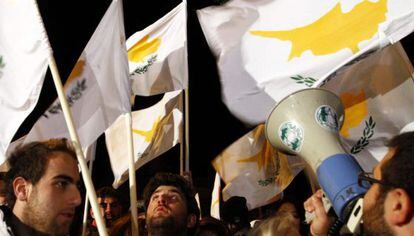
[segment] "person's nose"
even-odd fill
[[[75,206],[75,207],[80,205],[82,200],[81,197],[79,189],[76,187],[75,186],[71,192],[70,204],[74,206]]]
[[[111,211],[111,204],[107,204],[105,209],[105,213],[109,214]]]
[[[163,205],[167,204],[168,200],[168,196],[165,194],[160,194],[159,198],[158,199],[158,204],[162,204]]]

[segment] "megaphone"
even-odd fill
[[[342,146],[339,137],[339,131],[342,125],[344,117],[344,108],[338,96],[327,90],[315,88],[311,88],[298,91],[288,96],[278,103],[273,109],[266,122],[265,129],[266,137],[272,146],[285,153],[302,157],[310,166],[316,175],[321,186],[332,205],[336,214],[343,222],[349,217],[356,200],[364,194],[366,190],[358,185],[358,176],[362,169],[352,155],[348,154]]]

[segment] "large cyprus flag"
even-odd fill
[[[19,1],[2,0],[0,3],[0,115],[0,163],[5,160],[5,153],[9,144],[20,125],[33,109],[37,103],[43,83],[48,64],[48,59],[51,54],[51,50],[41,18],[37,9],[36,2],[31,0]]]
[[[74,122],[83,148],[85,148],[92,144],[120,115],[130,111],[130,102],[129,98],[131,93],[128,78],[128,68],[123,19],[122,0],[112,2],[77,62],[68,79],[65,84],[64,88],[71,110]],[[60,102],[56,100],[36,123],[28,135],[25,142],[40,140],[56,137],[65,137],[69,138],[69,134],[65,122]]]
[[[301,158],[294,156],[288,156],[279,152],[268,143],[265,137],[264,125],[261,124],[228,147],[218,156],[214,159],[212,163],[215,169],[226,184],[223,190],[222,189],[224,202],[233,196],[242,196],[246,198],[247,202],[247,206],[249,210],[268,204],[279,199],[281,193],[290,183],[297,174],[303,169],[305,165]]]
[[[174,91],[165,94],[163,98],[156,104],[148,108],[132,112],[132,126],[135,166],[136,170],[148,162],[167,151],[181,141],[182,129],[182,95],[181,91]],[[112,170],[114,174],[114,181],[113,186],[116,188],[128,179],[128,157],[127,138],[126,117],[121,115],[117,120],[105,133],[106,139],[106,143]]]
[[[359,55],[368,51],[396,42],[414,30],[414,0],[328,0],[324,1],[312,0],[261,0],[257,1],[233,0],[221,6],[213,6],[202,9],[197,12],[199,20],[208,43],[217,60],[222,86],[222,94],[224,102],[233,114],[246,123],[254,125],[264,122],[272,106],[286,96],[295,91],[309,87],[319,80],[322,80],[338,68]]]
[[[143,30],[136,33],[129,37],[127,41],[129,67],[133,93],[139,95],[145,96],[158,94],[170,91],[179,90],[187,88],[188,80],[187,46],[186,15],[186,3],[184,1],[160,19]]]
[[[414,109],[412,109],[414,102],[414,84],[412,76],[414,72],[413,67],[410,62],[401,45],[399,43],[387,47],[379,51],[370,54],[358,59],[334,73],[322,87],[336,93],[341,99],[345,108],[345,118],[340,133],[347,151],[355,156],[363,168],[367,171],[372,171],[373,166],[382,159],[387,151],[385,145],[387,140],[402,132],[414,130]]]

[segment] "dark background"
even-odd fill
[[[188,49],[189,71],[189,87],[190,157],[190,169],[193,176],[194,184],[200,195],[202,206],[202,214],[209,215],[210,198],[215,172],[210,163],[220,152],[251,129],[232,116],[221,101],[220,94],[220,86],[214,57],[212,55],[205,40],[196,16],[195,10],[211,5],[217,5],[217,1],[194,1],[188,0]],[[67,1],[45,0],[37,0],[60,73],[62,80],[66,80],[80,55],[105,12],[111,1],[83,1],[77,0]],[[177,0],[162,0],[142,1],[124,0],[125,33],[127,38],[136,32],[143,29],[163,16],[181,2]],[[136,172],[139,198],[146,183],[157,171],[166,171],[179,173],[179,145],[165,154],[147,164]],[[16,139],[27,133],[36,121],[57,97],[50,73],[48,71],[38,105],[32,113],[23,124],[15,136]],[[93,171],[93,179],[96,189],[105,185],[111,185],[113,181],[113,175],[111,171],[106,150],[104,136],[98,139],[98,149]],[[144,108],[152,105],[161,99],[162,95],[149,97],[136,97],[134,110]],[[304,175],[299,175],[291,191],[304,195],[308,192]],[[414,37],[413,34],[403,40],[403,44],[412,62],[414,53],[413,45]],[[119,187],[128,196],[128,182]]]

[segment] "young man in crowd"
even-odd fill
[[[159,173],[149,181],[144,190],[144,199],[146,210],[146,225],[149,236],[153,236],[172,235],[176,236],[193,235],[198,223],[200,212],[195,197],[195,193],[190,184],[186,179],[179,175],[168,173]]]
[[[124,211],[128,209],[128,204],[124,200],[123,196],[119,192],[113,188],[108,186],[105,186],[97,190],[97,200],[102,214],[105,221],[108,232],[109,232],[112,226],[112,223],[123,215]],[[92,209],[90,209],[90,214],[92,218],[91,224],[89,228],[89,235],[99,235],[98,233],[97,226]]]
[[[50,235],[61,236],[68,235],[70,227],[75,215],[75,209],[81,202],[81,197],[78,188],[78,183],[80,179],[77,163],[76,155],[70,144],[64,139],[56,139],[43,142],[33,142],[25,145],[17,149],[8,160],[10,168],[6,176],[6,180],[8,188],[8,197],[7,195],[8,207],[2,205],[0,215],[0,235],[12,235],[17,236],[30,235],[34,236],[39,235]]]
[[[370,182],[371,186],[364,197],[363,212],[363,229],[365,235],[413,235],[414,231],[414,132],[409,132],[398,135],[389,142],[389,150],[383,159],[374,169],[372,178],[368,173],[362,173],[359,178],[360,182]],[[321,201],[323,191],[319,191],[310,198],[304,204],[306,212],[315,212],[315,218],[311,224],[311,233],[316,236],[323,235],[327,235],[329,228],[329,221]]]

